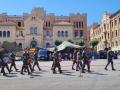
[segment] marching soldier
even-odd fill
[[[4,56],[6,51],[5,48],[1,48],[0,50],[0,54],[1,64],[1,73],[3,73],[4,77],[6,75],[5,70],[4,71],[5,67],[6,67],[6,68],[10,74],[10,70],[9,69],[8,64],[5,60],[5,56]]]
[[[12,63],[11,61],[10,71],[12,71],[12,67],[14,67],[14,68],[16,71],[16,73],[19,69],[16,68],[15,59],[15,55],[12,51],[11,58]]]
[[[88,51],[86,47],[85,47],[82,54],[83,54],[83,60],[82,73],[85,73],[84,69],[85,71],[85,65],[87,65],[88,71],[88,72],[92,72],[90,70],[90,61],[92,57],[92,54],[91,56],[89,49]]]
[[[111,49],[111,47],[109,47],[108,50],[108,55],[107,53],[108,57],[107,55],[108,59],[108,62],[105,68],[105,70],[109,70],[107,68],[110,63],[111,63],[112,70],[115,71],[114,65],[113,62],[114,53]]]
[[[4,48],[0,48],[0,61],[1,69],[1,73],[3,73],[3,75],[6,75],[4,68],[5,68],[5,64],[3,59],[4,57]]]
[[[53,74],[56,74],[56,69],[55,71],[56,67],[57,67],[59,71],[59,73],[62,73],[60,62],[60,56],[56,47],[53,55],[54,55],[54,56],[52,68],[53,72]]]
[[[28,65],[30,69],[31,72],[33,72],[33,69],[31,63],[33,63],[33,60],[34,58],[30,52],[28,52],[29,57],[28,57],[27,61],[28,59]]]
[[[21,74],[25,74],[22,72],[26,69],[28,73],[28,74],[32,74],[31,73],[29,69],[29,65],[28,67],[29,63],[28,64],[29,54],[28,53],[25,49],[25,53],[23,55],[23,65],[21,70]]]
[[[76,70],[74,68],[75,64],[77,64],[77,50],[74,50],[73,57],[73,59],[72,70]]]
[[[38,62],[38,58],[37,51],[34,55],[34,59],[33,70],[34,72],[34,67],[37,66],[40,72],[41,69]]]
[[[78,70],[82,68],[82,51],[81,50],[77,52],[77,58],[76,63],[77,61],[76,70],[76,71],[80,71]]]

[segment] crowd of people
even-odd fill
[[[5,67],[10,74],[13,70],[12,71],[13,66],[14,68],[17,73],[19,70],[20,74],[25,74],[23,73],[27,72],[29,76],[30,75],[35,71],[34,67],[37,66],[39,71],[43,70],[40,68],[38,60],[39,60],[38,53],[38,51],[36,51],[33,53],[30,52],[26,49],[25,49],[23,54],[22,57],[23,64],[20,71],[19,69],[18,69],[16,64],[15,61],[16,61],[15,59],[16,55],[15,52],[11,52],[8,58],[8,54],[6,57],[6,50],[4,48],[0,48],[0,60],[1,74],[2,72],[5,77],[6,73]],[[91,68],[90,70],[92,58],[93,57],[92,50],[87,48],[87,47],[82,48],[84,49],[74,49],[74,52],[71,53],[69,58],[73,63],[71,67],[72,67],[72,70],[80,71],[81,73],[85,73],[87,71],[89,73],[91,72]],[[56,71],[56,69],[57,67],[60,74],[63,73],[61,68],[61,64],[60,63],[63,59],[62,60],[62,55],[60,51],[59,52],[57,48],[55,48],[53,53],[52,54],[52,59],[53,63],[51,67],[51,69],[53,73],[54,74],[58,73]],[[110,46],[107,52],[108,52],[108,62],[106,66],[105,65],[105,70],[109,70],[107,68],[110,63],[111,63],[112,69],[113,70],[115,70],[113,62],[113,58],[115,54],[114,53],[111,49]],[[87,66],[87,69],[85,69],[85,66]],[[10,64],[10,68],[9,66],[8,64]]]

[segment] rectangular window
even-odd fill
[[[37,27],[35,27],[34,30],[34,34],[37,35]]]
[[[81,22],[79,22],[79,28],[81,28]]]
[[[74,21],[74,28],[76,28],[76,23]]]
[[[23,37],[24,35],[23,36],[23,31],[21,31],[18,33],[20,34],[18,35]]]
[[[84,28],[84,23],[82,21],[82,28]]]
[[[83,37],[83,30],[81,30],[80,33],[80,37]]]
[[[37,27],[31,27],[30,30],[30,34],[33,35],[37,35]]]
[[[111,22],[111,26],[113,27],[113,22]]]
[[[46,31],[46,36],[49,36],[49,31]]]
[[[117,20],[115,20],[115,27],[117,24]]]
[[[75,37],[79,36],[78,35],[78,31],[75,31],[74,34]]]

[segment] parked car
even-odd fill
[[[48,50],[46,49],[39,49],[38,54],[39,61],[40,60],[48,60],[48,56],[49,58],[48,54]]]
[[[101,50],[100,49],[99,54],[100,59],[107,59],[107,51],[105,50]]]

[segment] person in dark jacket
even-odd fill
[[[15,55],[12,51],[11,58],[12,63],[11,61],[10,71],[12,71],[12,67],[15,67],[13,68],[17,71],[16,72],[20,69],[17,69],[15,62]]]
[[[113,62],[114,54],[115,53],[111,50],[111,46],[110,48],[109,46],[107,55],[108,61],[106,67],[105,65],[105,70],[109,70],[107,68],[110,63],[111,63],[112,70],[114,71],[115,70]]]
[[[56,66],[58,69],[60,74],[61,73],[62,73],[60,62],[60,56],[57,48],[55,48],[53,55],[53,65],[52,66],[53,74],[56,74]]]

